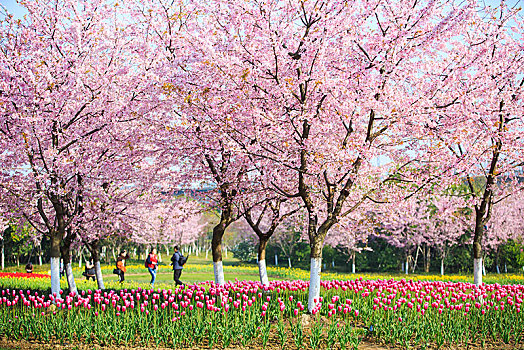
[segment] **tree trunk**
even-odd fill
[[[65,272],[68,284],[69,290],[70,293],[77,294],[77,289],[73,274],[71,261],[67,262],[69,263],[65,263]]]
[[[431,254],[431,247],[427,246],[425,266],[425,272],[428,273],[429,273],[430,268]]]
[[[444,270],[444,264],[445,254],[446,256],[445,252],[445,248],[443,248],[441,256],[441,275],[443,276],[445,271]]]
[[[1,248],[1,258],[0,256],[1,269],[4,270],[5,266],[5,256],[4,243],[4,239],[2,239]]]
[[[473,262],[474,266],[473,268],[474,280],[474,284],[478,286],[482,285],[482,275],[483,277],[482,271],[483,263],[482,254],[482,250],[480,242],[482,235],[483,228],[481,224],[479,228],[476,224],[475,233],[473,245]]]
[[[51,271],[51,293],[56,296],[60,296],[60,238],[57,233],[53,233],[50,238],[51,242],[50,252],[49,253],[50,257]]]
[[[100,241],[96,240],[90,243],[86,244],[90,252],[93,263],[95,267],[95,275],[97,283],[98,289],[103,290],[105,289],[105,287],[102,274],[100,260],[100,255],[99,242]]]
[[[408,275],[409,273],[409,255],[408,253],[406,257],[405,268],[405,274]]]
[[[311,313],[319,302],[320,294],[321,269],[322,261],[322,239],[317,236],[313,236],[310,244],[311,250],[310,259],[311,257],[310,266],[310,280],[308,302],[308,312]]]
[[[79,260],[79,268],[83,267],[82,266],[83,250],[83,248],[80,249]]]
[[[77,294],[77,289],[72,270],[72,262],[71,255],[70,246],[72,239],[68,236],[63,242],[61,249],[61,254],[63,261],[65,273],[67,280],[70,293]]]
[[[38,258],[39,266],[42,266],[42,253],[41,244],[40,242],[38,253]]]
[[[288,268],[292,268],[291,258],[289,256],[288,259]]]
[[[212,245],[213,265],[214,271],[215,283],[219,285],[224,285],[225,283],[222,260],[222,238],[225,232],[226,226],[222,219],[221,222],[214,227],[213,230]]]
[[[356,272],[355,257],[356,256],[355,252],[353,252],[352,257],[352,274],[355,274]]]
[[[262,285],[267,286],[269,285],[269,281],[267,273],[266,264],[266,249],[268,241],[268,237],[259,237],[258,258],[259,275]]]
[[[107,247],[103,246],[102,249],[101,254],[101,258],[103,255],[103,259],[104,258],[106,263],[108,263],[107,254],[106,255]]]
[[[482,284],[482,267],[483,265],[482,258],[474,258],[474,280],[474,284],[478,286]]]
[[[419,253],[421,249],[419,245],[417,245],[416,254],[415,253],[415,258],[414,262],[412,266],[412,273],[415,273],[416,268],[418,264],[418,261]]]

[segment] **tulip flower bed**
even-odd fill
[[[51,342],[94,343],[104,346],[123,345],[147,345],[178,347],[256,347],[303,348],[356,349],[363,338],[403,346],[430,346],[440,347],[447,344],[480,345],[495,343],[520,344],[524,336],[524,316],[521,310],[524,294],[524,285],[483,285],[479,288],[467,283],[379,280],[322,281],[321,297],[311,316],[305,316],[308,285],[305,281],[274,281],[266,288],[257,282],[237,281],[221,287],[209,282],[166,290],[125,289],[105,291],[93,290],[83,291],[76,295],[43,295],[37,291],[5,289],[0,291],[0,328],[7,339]]]
[[[22,273],[18,272],[10,273],[4,273],[0,272],[0,278],[32,278],[30,279],[39,278],[45,278],[49,279],[50,275],[45,274],[29,273]]]

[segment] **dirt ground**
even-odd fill
[[[154,349],[159,350],[172,350],[172,348],[168,348],[160,347],[156,348],[150,347],[137,347],[119,346],[103,347],[91,344],[49,344],[29,342],[24,340],[16,341],[0,339],[0,350],[8,349],[29,350],[43,349],[48,350],[52,349],[63,350],[111,350],[115,349],[122,350],[150,350]],[[386,347],[367,342],[360,343],[359,349],[366,350],[381,350],[396,349],[392,347]],[[260,344],[255,344],[248,347],[234,346],[229,347],[228,349],[233,350],[249,349],[250,350],[261,349]],[[268,343],[265,350],[280,350],[280,346],[276,343]],[[186,350],[209,349],[209,347],[204,343],[201,347],[181,348],[180,349]],[[289,347],[284,348],[289,350],[296,348],[293,343],[293,348]],[[222,348],[214,348],[210,350],[222,350]],[[307,349],[310,347],[305,347],[302,349]],[[322,349],[326,349],[325,345]]]
[[[94,344],[75,344],[41,343],[22,340],[17,341],[0,338],[0,350],[12,349],[25,350],[34,350],[38,349],[53,350],[122,350],[167,350],[173,348],[156,347],[152,346],[144,347],[114,346],[104,347]],[[509,350],[524,349],[524,344],[514,344],[510,345],[501,343],[502,344],[488,344],[483,348],[478,345],[469,344],[466,346],[462,345],[458,346],[445,346],[440,349],[446,350],[460,350],[465,349],[472,350],[476,349],[495,350]],[[373,341],[365,340],[358,347],[359,350],[384,350],[403,349],[400,347],[390,346],[372,342]],[[236,346],[231,346],[227,349],[234,350],[256,350],[261,349],[261,344],[254,344],[248,347]],[[281,350],[277,339],[271,339],[266,346],[266,350]],[[195,346],[188,348],[176,348],[178,349],[189,350],[210,349],[207,343],[202,343],[201,346]],[[284,350],[292,350],[297,349],[295,345],[288,343]],[[308,343],[304,345],[301,349],[311,349]],[[318,349],[326,350],[327,348],[325,344]],[[220,347],[216,347],[210,350],[224,350]],[[427,349],[432,349],[435,347],[430,347]]]

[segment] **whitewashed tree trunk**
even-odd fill
[[[321,258],[311,258],[310,269],[310,283],[309,288],[308,307],[308,311],[311,313],[315,306],[319,303],[320,291],[321,272],[322,260]]]
[[[70,262],[65,265],[65,271],[69,289],[69,292],[72,293],[77,294],[77,289],[74,278],[72,269],[72,265],[71,262]]]
[[[206,249],[205,259],[207,260],[208,258],[209,249]]]
[[[41,246],[39,247],[38,258],[39,266],[42,266],[42,251]]]
[[[473,269],[474,277],[474,284],[478,286],[480,286],[482,283],[482,269],[483,263],[482,258],[474,258],[474,271]]]
[[[278,266],[278,256],[279,255],[275,254],[275,266]]]
[[[259,274],[260,280],[263,285],[267,286],[269,285],[269,281],[267,273],[266,265],[266,261],[264,260],[259,260],[258,263],[259,270]]]
[[[115,250],[113,246],[112,248],[112,253],[113,259],[115,262],[117,258],[115,254]]]
[[[226,260],[228,257],[228,250],[226,246],[224,249]]]
[[[83,251],[83,247],[80,251],[79,258],[79,268],[83,267],[82,266]]]
[[[217,261],[219,262],[213,262],[214,273],[215,279],[215,283],[222,286],[226,283],[225,282],[223,267],[222,261]]]
[[[441,258],[441,275],[444,275],[444,258]]]
[[[421,250],[420,245],[418,245],[417,248],[415,256],[415,259],[412,265],[412,273],[415,273],[416,268],[418,264],[418,261],[419,253]]]
[[[408,275],[409,273],[409,256],[406,257],[405,268],[405,274]]]
[[[95,272],[98,288],[98,289],[103,290],[105,289],[101,268],[100,261],[96,261],[95,264]]]
[[[5,255],[4,244],[4,240],[2,239],[1,255],[0,259],[1,265],[1,269],[4,270],[5,266]]]
[[[288,267],[291,268],[292,266],[290,257],[288,257]]]
[[[355,274],[356,272],[355,257],[355,253],[353,253],[352,260],[352,274]]]
[[[51,270],[51,293],[57,296],[59,296],[60,290],[60,258],[58,257],[52,257],[50,258]]]

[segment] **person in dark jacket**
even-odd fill
[[[85,270],[83,275],[86,277],[86,280],[89,280],[91,277],[94,282],[96,273],[95,272],[95,268],[94,264],[92,260],[88,260],[85,265]]]
[[[181,263],[181,258],[183,258],[182,254],[179,251],[179,250],[178,246],[175,246],[174,249],[175,251],[171,259],[173,270],[173,274],[174,282],[178,285],[184,285],[184,283],[180,281],[180,279],[183,267]]]
[[[32,273],[33,271],[33,266],[31,262],[28,262],[26,266],[25,267],[26,273]]]

